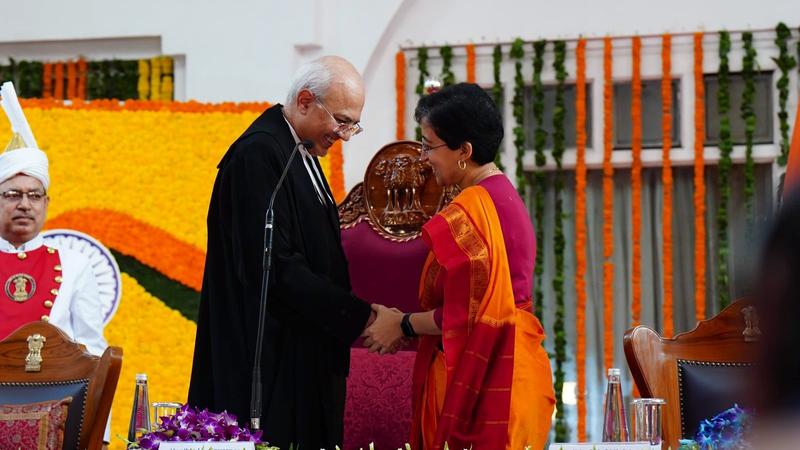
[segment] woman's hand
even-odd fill
[[[377,304],[373,304],[372,308],[377,315],[375,320],[365,331],[364,335],[366,338],[364,342],[365,347],[368,347],[370,352],[378,352],[382,355],[389,353],[394,353],[404,344],[404,337],[400,325],[403,317],[403,313],[395,308],[388,308],[382,305]]]

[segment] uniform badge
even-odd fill
[[[15,302],[22,303],[33,297],[36,289],[36,283],[33,277],[27,274],[21,273],[10,276],[5,283],[5,292],[8,298]]]

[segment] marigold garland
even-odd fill
[[[337,203],[343,201],[346,195],[343,168],[343,156],[342,141],[338,139],[330,148],[327,158],[329,161],[329,172],[327,176],[331,190]]]
[[[704,100],[703,57],[703,32],[696,32],[694,36],[694,70],[695,100],[694,185],[695,243],[695,315],[698,322],[705,319],[706,280],[706,241],[705,218],[705,191],[704,168],[705,109]]]
[[[631,174],[632,191],[631,195],[632,211],[632,327],[640,324],[641,304],[641,173],[642,166],[641,157],[642,134],[641,97],[641,38],[635,35],[632,39],[632,89],[631,108],[632,130],[632,156],[633,160]]]
[[[78,76],[76,97],[79,99],[86,99],[87,85],[87,70],[88,68],[87,61],[82,57],[78,59],[77,66]]]
[[[471,43],[466,46],[467,61],[466,59],[466,77],[468,83],[475,83],[476,77],[476,63],[475,48],[474,44]]]
[[[604,37],[604,64],[604,145],[603,168],[603,254],[604,258],[603,269],[604,338],[604,364],[606,368],[613,367],[614,353],[614,321],[613,314],[614,308],[613,281],[614,275],[613,252],[613,167],[611,163],[613,148],[612,132],[613,128],[612,105],[613,100],[612,59],[612,41],[610,37]]]
[[[51,98],[53,95],[53,64],[45,62],[43,65],[43,98]]]
[[[161,56],[161,63],[162,72],[161,83],[161,90],[160,97],[162,101],[172,102],[174,94],[173,91],[174,87],[173,78],[173,59],[168,56]]]
[[[161,92],[161,66],[159,57],[155,57],[150,59],[150,100],[161,100],[160,94]]]
[[[67,86],[66,99],[75,99],[77,92],[77,69],[75,61],[70,60],[66,63],[67,67]]]
[[[663,260],[663,302],[662,306],[663,326],[662,334],[666,337],[670,337],[674,334],[673,295],[672,281],[673,275],[672,240],[672,194],[673,184],[670,152],[672,145],[672,97],[671,74],[671,34],[664,34],[662,38],[662,78],[661,82],[662,104],[662,173],[663,195],[662,216]]]
[[[195,101],[166,103],[154,101],[140,100],[128,100],[123,102],[113,99],[100,99],[88,101],[73,101],[68,103],[54,99],[33,99],[20,99],[23,107],[46,109],[92,110],[99,111],[160,111],[194,113],[234,113],[261,112],[272,105],[267,102],[236,102],[204,103]]]
[[[53,97],[60,100],[64,100],[64,62],[55,62],[54,65],[54,84]]]
[[[576,57],[576,162],[575,199],[575,245],[576,263],[575,276],[576,298],[576,328],[577,418],[578,441],[583,442],[587,441],[586,430],[586,416],[587,412],[585,395],[586,387],[586,335],[585,324],[586,290],[586,175],[585,150],[586,144],[586,77],[585,54],[586,40],[582,38],[577,42]]]
[[[396,99],[396,139],[401,140],[405,139],[405,97],[406,65],[404,52],[402,50],[397,52],[395,57],[396,71],[395,77]]]

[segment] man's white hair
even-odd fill
[[[298,95],[303,89],[308,90],[317,97],[322,99],[330,86],[333,79],[333,73],[329,64],[322,58],[303,64],[297,71],[286,99],[286,105],[294,105]]]

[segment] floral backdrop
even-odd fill
[[[123,367],[112,409],[112,448],[124,448],[123,442],[115,437],[126,436],[136,373],[143,372],[149,376],[150,401],[186,401],[195,336],[197,310],[206,246],[205,218],[218,162],[228,147],[269,104],[235,104],[165,103],[142,101],[129,101],[123,104],[115,101],[74,102],[68,105],[56,100],[23,100],[23,107],[40,146],[49,156],[52,183],[50,193],[51,201],[46,228],[70,228],[93,235],[113,251],[122,272],[123,295],[118,311],[104,331],[109,344],[124,348]],[[339,201],[344,196],[341,145],[337,145],[321,163]],[[0,127],[0,142],[8,142],[12,134],[7,124]]]

